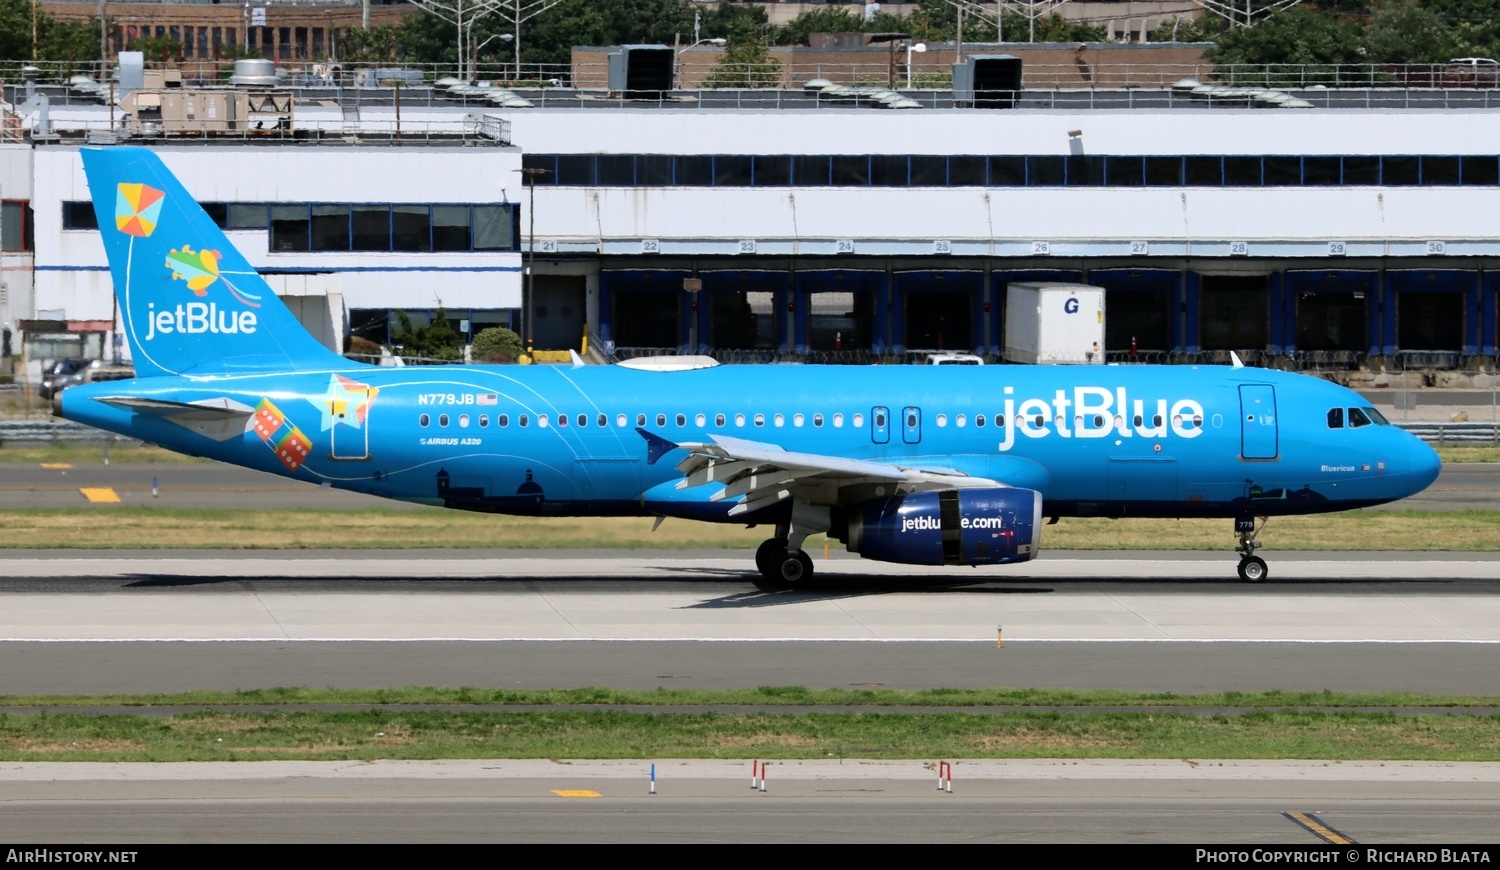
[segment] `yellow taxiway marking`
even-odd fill
[[[596,791],[585,789],[553,789],[551,792],[560,797],[581,798],[598,798],[603,796]]]
[[[64,470],[72,468],[71,464],[59,462],[60,463],[41,463],[41,468],[53,470]]]
[[[1303,827],[1327,843],[1342,845],[1355,844],[1355,840],[1328,826],[1323,824],[1310,814],[1301,812],[1284,812],[1285,817]]]
[[[81,488],[80,491],[87,500],[92,503],[119,503],[121,500],[113,488]]]

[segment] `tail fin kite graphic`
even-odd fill
[[[174,374],[208,376],[261,372],[347,368],[353,365],[318,343],[304,328],[154,153],[139,147],[82,148],[82,157],[110,265],[123,325],[139,376]]]

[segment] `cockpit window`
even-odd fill
[[[1348,408],[1348,419],[1350,428],[1359,428],[1365,426],[1372,425],[1372,421],[1361,408]]]
[[[1376,424],[1386,426],[1391,425],[1388,420],[1378,410],[1373,407],[1366,407],[1362,409]]]
[[[1339,429],[1344,427],[1344,408],[1333,408],[1328,411],[1327,420],[1328,429]]]

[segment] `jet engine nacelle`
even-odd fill
[[[996,488],[917,493],[869,502],[851,512],[846,540],[848,550],[869,559],[906,564],[937,565],[987,565],[1025,562],[1038,555],[1042,513],[1042,494],[1035,490],[1016,488]]]

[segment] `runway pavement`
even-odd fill
[[[160,692],[280,686],[494,685],[541,688],[587,686],[728,688],[765,685],[933,687],[1014,685],[1188,692],[1287,689],[1500,695],[1500,554],[1443,559],[1405,554],[1354,555],[1300,554],[1273,557],[1274,583],[1251,586],[1233,579],[1233,559],[1187,554],[1088,554],[980,570],[923,569],[838,558],[817,561],[821,584],[806,591],[764,593],[754,588],[746,560],[713,554],[563,553],[526,555],[395,553],[372,558],[367,554],[111,553],[42,557],[11,552],[0,556],[0,693]]]
[[[813,760],[769,763],[763,791],[749,788],[750,768],[746,761],[656,760],[656,794],[650,794],[650,761],[536,761],[182,764],[178,765],[25,764],[0,766],[0,838],[15,843],[285,842],[772,843],[1238,843],[1266,849],[1318,849],[1325,860],[1374,863],[1390,851],[1373,844],[1435,845],[1466,852],[1493,840],[1493,820],[1500,804],[1500,764],[1222,762],[1188,759],[1133,761],[959,761],[953,764],[952,791],[938,791],[934,761]],[[1152,857],[1195,861],[1193,847],[1157,852]]]
[[[880,565],[842,556],[817,562],[822,584],[804,591],[764,593],[753,588],[746,559],[714,553],[277,553],[8,553],[0,556],[0,694],[137,692],[277,686],[473,685],[502,687],[985,686],[1044,686],[1186,692],[1282,689],[1500,695],[1500,554],[1271,554],[1274,582],[1250,587],[1233,579],[1233,558],[1198,554],[1072,554],[1007,568],[952,571]],[[1457,845],[1492,841],[1500,764],[1156,761],[957,762],[954,795],[936,791],[931,759],[873,765],[851,758],[771,765],[766,794],[750,791],[744,749],[733,762],[658,760],[659,794],[646,795],[648,760],[614,763],[485,761],[421,768],[383,761],[290,768],[278,764],[98,766],[0,764],[0,838],[35,842],[432,842],[1159,842],[1315,846],[1338,842]]]

